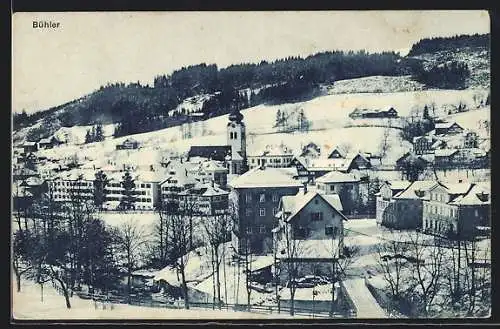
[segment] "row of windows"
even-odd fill
[[[230,132],[230,139],[237,139],[237,132]]]
[[[310,234],[310,229],[305,227],[295,227],[294,230],[294,237],[297,238],[307,238]],[[335,239],[338,235],[338,227],[329,226],[325,226],[324,231],[325,235],[328,236],[333,236]]]
[[[264,208],[259,208],[259,216],[262,217],[266,216],[266,209]],[[246,210],[246,216],[248,217],[252,216],[252,209],[248,208]],[[272,211],[273,217],[278,212],[278,208],[273,208]]]
[[[93,190],[91,189],[78,189],[62,188],[59,188],[55,189],[51,189],[51,192],[56,193],[56,192],[61,193],[71,193],[78,194],[89,193],[93,193]]]
[[[431,193],[430,196],[430,200],[442,202],[446,202],[448,201],[446,196],[444,194],[438,193]]]
[[[427,213],[432,214],[436,214],[445,216],[456,217],[458,214],[458,209],[457,209],[453,207],[437,205],[433,205],[424,203],[424,211]]]
[[[82,181],[84,182],[78,181],[79,182],[71,181],[55,181],[48,184],[51,186],[92,186],[93,184],[93,182],[88,182]]]
[[[266,233],[267,229],[265,226],[261,225],[257,230],[256,228],[256,232],[261,233]],[[251,234],[253,233],[253,228],[250,226],[249,225],[246,229],[246,233]]]
[[[259,202],[262,203],[266,202],[266,194],[264,193],[260,193],[259,196]],[[252,202],[252,194],[250,193],[246,193],[245,196],[245,201],[248,203]],[[277,202],[279,201],[279,197],[277,194],[273,194],[272,197],[271,196],[273,202]]]
[[[263,164],[263,165],[267,163],[266,162],[279,164],[284,163],[288,163],[290,162],[292,158],[288,157],[284,157],[286,158],[269,158],[271,159],[262,158],[264,159],[258,158],[257,159],[253,158],[252,157],[251,162],[253,165],[256,161],[258,165]]]

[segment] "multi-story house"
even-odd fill
[[[218,162],[213,160],[205,161],[200,164],[196,177],[202,182],[208,183],[214,181],[220,188],[225,189],[227,186],[227,176],[229,172],[228,168],[226,168],[222,162]]]
[[[68,172],[63,172],[47,180],[47,187],[49,193],[55,202],[69,202],[83,200],[92,200],[94,195],[94,182],[95,176],[94,172],[73,170]]]
[[[402,180],[404,181],[387,181],[383,183],[380,187],[379,191],[376,195],[376,223],[380,226],[382,223],[383,217],[386,209],[392,201],[392,198],[397,194],[407,188],[412,182]]]
[[[286,171],[287,168],[275,168],[259,167],[251,170],[231,181],[229,185],[232,189],[230,197],[233,201],[235,206],[237,215],[233,226],[232,239],[233,246],[240,252],[244,252],[248,250],[253,253],[269,253],[272,249],[272,234],[271,230],[277,225],[276,215],[281,197],[288,195],[296,195],[302,184],[298,181],[293,179],[291,175]]]
[[[160,173],[149,171],[130,173],[134,182],[134,187],[132,191],[135,198],[134,202],[133,209],[138,210],[153,210],[158,206],[160,199],[159,186],[162,176]],[[116,209],[119,205],[124,196],[123,178],[125,173],[123,172],[107,173],[108,182],[105,188],[106,202],[104,206],[105,209]]]
[[[275,168],[282,168],[289,167],[292,160],[294,156],[291,149],[290,149],[284,145],[267,145],[265,150],[260,152],[248,155],[248,164],[250,169],[265,165],[265,166]]]
[[[480,182],[475,184],[467,183],[447,183],[436,185],[430,191],[430,199],[424,202],[422,230],[425,232],[450,238],[469,239],[475,236],[478,232],[480,227],[491,227],[490,218],[490,207],[491,203],[489,182]]]
[[[390,202],[386,204],[380,220],[380,224],[386,227],[397,229],[416,229],[421,227],[423,214],[423,202],[429,198],[429,190],[440,183],[431,180],[429,181],[415,181],[408,185],[405,189],[393,196]]]
[[[432,146],[434,142],[433,138],[429,136],[418,136],[413,138],[413,150],[415,154],[419,155],[423,154],[432,153],[434,152]]]
[[[328,275],[333,260],[341,255],[343,250],[344,222],[348,220],[342,213],[342,202],[337,194],[322,194],[315,191],[308,191],[305,187],[295,195],[283,196],[279,204],[278,225],[273,229],[276,259],[281,263],[280,279],[287,279],[287,265],[283,266],[285,262],[290,261],[301,263],[299,272],[295,274],[297,278],[307,275]]]
[[[229,192],[222,189],[213,182],[209,183],[198,183],[193,187],[177,194],[179,201],[179,210],[191,212],[197,215],[203,215],[208,216],[222,214],[227,214],[229,205],[228,198]]]
[[[458,134],[463,132],[464,128],[459,125],[455,122],[446,122],[442,123],[437,123],[435,126],[435,135],[441,135]]]
[[[325,194],[338,194],[343,206],[343,213],[346,215],[351,215],[356,213],[368,199],[368,181],[362,181],[353,174],[338,172],[340,171],[332,171],[316,179],[316,184],[319,191]]]

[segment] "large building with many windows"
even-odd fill
[[[46,180],[49,194],[55,202],[69,202],[77,200],[92,200],[94,195],[94,185],[95,175],[93,171],[78,171],[75,170],[67,172],[63,172],[53,177]]]
[[[248,251],[259,254],[267,253],[272,250],[272,230],[277,224],[276,213],[277,215],[280,200],[283,196],[290,195],[296,195],[299,189],[303,185],[298,181],[293,179],[288,168],[277,168],[257,167],[238,177],[228,184],[232,189],[230,197],[235,205],[237,214],[233,227],[232,238],[233,246],[240,252]]]

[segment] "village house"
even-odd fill
[[[386,181],[381,184],[379,191],[376,195],[376,224],[381,225],[385,211],[388,205],[392,202],[392,198],[397,194],[407,188],[411,183],[411,182],[404,180],[400,181]]]
[[[304,277],[306,275],[326,276],[330,274],[332,262],[343,253],[344,221],[348,220],[342,213],[342,202],[337,194],[322,194],[315,191],[308,191],[306,186],[295,195],[283,196],[279,204],[279,213],[275,216],[279,217],[278,225],[273,229],[276,257],[280,267],[280,281],[285,282],[288,275],[286,263],[292,261],[298,263],[296,278]]]
[[[427,233],[438,235],[450,238],[466,239],[470,239],[480,233],[482,227],[491,227],[490,216],[491,194],[489,182],[467,183],[460,182],[458,183],[444,183],[435,186],[429,191],[430,195],[429,199],[424,202],[423,209],[423,217],[422,230]]]
[[[418,136],[413,138],[413,149],[414,153],[418,155],[430,153],[433,153],[434,151],[432,147],[434,143],[434,141],[432,137],[428,136]]]
[[[316,184],[319,191],[324,194],[338,194],[343,206],[343,215],[353,215],[358,213],[364,203],[366,203],[368,196],[368,181],[366,180],[361,181],[359,178],[352,174],[344,173],[337,171],[332,171],[316,179]]]
[[[224,214],[228,214],[228,209],[229,205],[228,198],[229,192],[222,189],[213,182],[209,183],[198,183],[193,187],[177,194],[179,201],[179,211],[191,211],[194,213],[192,214],[209,216]]]
[[[38,143],[38,149],[51,149],[55,146],[59,145],[62,143],[54,136],[52,136],[47,138],[41,139]]]
[[[384,209],[380,216],[380,224],[386,227],[396,229],[417,229],[421,227],[423,214],[423,201],[429,198],[429,190],[439,183],[436,181],[428,180],[430,181],[416,181],[411,183],[403,190],[393,196],[389,203],[384,205]]]
[[[465,129],[455,122],[446,122],[442,123],[436,123],[435,125],[434,134],[437,135],[445,135],[458,134],[463,132],[464,130]]]
[[[127,138],[121,143],[116,145],[116,150],[125,150],[138,149],[139,147],[139,142],[131,138]]]
[[[95,174],[93,171],[89,171],[71,170],[73,171],[62,172],[47,180],[47,185],[49,194],[55,202],[71,202],[75,200],[92,200],[94,195],[94,186]]]
[[[38,144],[37,142],[33,142],[25,141],[22,146],[24,154],[28,154],[31,152],[37,152],[38,150]]]
[[[300,154],[298,154],[299,157],[310,158],[316,158],[320,156],[321,154],[321,148],[316,144],[312,142],[310,142],[301,148]]]
[[[398,117],[398,112],[392,107],[390,107],[390,108],[386,110],[374,109],[359,109],[357,108],[352,112],[348,115],[353,119],[364,118],[394,118]]]
[[[293,179],[289,172],[284,168],[277,168],[257,167],[236,178],[227,184],[232,188],[230,197],[235,204],[237,211],[237,215],[233,226],[232,239],[232,243],[235,249],[241,253],[245,251],[248,243],[248,248],[253,253],[269,253],[272,249],[272,234],[271,230],[277,225],[277,219],[275,218],[281,198],[286,195],[296,195],[302,184],[298,181]]]
[[[310,183],[314,183],[316,179],[332,171],[338,171],[346,173],[356,173],[359,177],[368,175],[367,171],[372,167],[370,160],[360,153],[348,154],[346,158],[337,157],[339,158],[328,158],[324,157],[312,159],[308,159],[300,157],[296,157],[292,160],[291,165],[297,168],[298,179]]]
[[[261,152],[256,153],[248,155],[248,164],[250,169],[263,165],[274,168],[282,168],[289,167],[294,155],[293,154],[291,149],[284,145],[267,145],[265,149]]]
[[[140,171],[136,172],[129,172],[134,182],[133,194],[135,198],[133,205],[133,210],[154,210],[158,205],[160,200],[159,185],[162,179],[162,173],[151,171]],[[125,172],[112,172],[107,174],[108,182],[105,187],[105,196],[106,200],[104,208],[110,210],[114,210],[118,208],[124,196],[123,179]]]
[[[227,185],[227,177],[229,170],[224,166],[222,162],[218,162],[213,160],[205,161],[200,163],[196,176],[198,180],[205,183],[214,181],[221,189],[226,189]]]

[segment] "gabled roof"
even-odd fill
[[[230,193],[220,188],[217,184],[207,183],[199,183],[194,186],[194,187],[180,193],[178,194],[185,195],[192,195],[209,196],[213,196],[226,195]]]
[[[386,181],[385,184],[387,186],[393,191],[400,191],[406,189],[411,183],[410,181],[400,180],[396,180],[392,181]]]
[[[302,184],[296,180],[293,179],[290,175],[283,171],[279,168],[257,167],[241,175],[230,182],[229,185],[234,188],[248,188],[271,187],[302,187]]]
[[[433,140],[432,137],[428,136],[417,136],[413,138],[413,143],[414,143],[419,140],[424,139],[430,142],[434,141]]]
[[[332,171],[316,179],[316,182],[323,183],[333,183],[352,182],[359,182],[359,179],[354,176],[354,175],[337,171]]]
[[[318,193],[317,191],[309,191],[306,193],[300,192],[293,196],[283,196],[281,200],[282,211],[289,214],[285,220],[287,222],[291,220],[311,201],[316,197],[320,198],[343,217],[346,221],[347,219],[341,212],[343,209],[342,204],[338,195],[336,194],[329,194],[327,195]]]
[[[439,123],[435,124],[435,128],[438,129],[448,129],[455,125],[461,128],[463,128],[455,122],[445,122],[443,123]]]
[[[415,181],[411,183],[408,187],[394,196],[395,199],[416,199],[414,200],[420,199],[427,200],[428,198],[427,192],[440,183],[436,181],[432,180],[428,180],[426,181]],[[424,194],[419,196],[419,191],[424,192]]]

